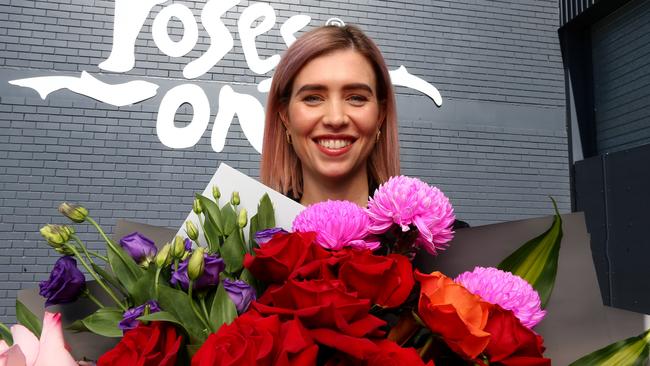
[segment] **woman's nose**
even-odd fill
[[[348,124],[349,120],[345,109],[345,105],[343,102],[335,100],[330,100],[327,104],[325,112],[323,118],[323,123],[335,127],[340,127]]]

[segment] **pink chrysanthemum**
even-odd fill
[[[541,309],[539,295],[527,281],[509,272],[490,267],[486,268],[480,267],[476,267],[472,272],[465,272],[459,275],[454,282],[461,284],[471,292],[481,297],[486,301],[500,306],[505,309],[513,311],[514,315],[519,319],[524,326],[532,328],[542,320],[546,313],[545,311]]]
[[[316,242],[326,249],[338,250],[348,246],[360,249],[369,249],[373,250],[379,247],[380,243],[375,241],[368,241],[364,240],[369,234],[368,228],[370,224],[370,219],[365,211],[360,207],[354,203],[347,201],[336,201],[328,200],[328,201],[317,203],[309,206],[296,217],[293,222],[293,231],[304,232],[312,231],[317,233]]]
[[[437,188],[433,187],[418,179],[404,176],[397,176],[391,178],[377,189],[369,201],[367,210],[371,220],[370,232],[376,234],[384,233],[394,224],[398,224],[403,232],[410,231],[410,225],[414,225],[418,230],[419,234],[415,244],[422,247],[430,253],[436,255],[439,250],[443,250],[448,246],[448,242],[453,238],[453,232],[451,227],[455,220],[454,212],[448,198]]]

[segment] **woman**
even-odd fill
[[[369,193],[390,177],[399,174],[399,158],[395,98],[387,67],[377,46],[355,26],[324,26],[306,33],[289,47],[275,71],[267,103],[265,131],[260,174],[263,183],[307,205],[329,199],[348,200],[366,207]]]

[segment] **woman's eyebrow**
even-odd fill
[[[373,90],[368,84],[362,83],[350,83],[352,84],[347,84],[343,86],[343,90],[362,90],[366,91],[371,94],[373,94]],[[299,94],[306,91],[324,91],[328,89],[327,86],[320,84],[306,84],[299,88],[296,94]]]

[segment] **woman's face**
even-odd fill
[[[285,124],[291,136],[293,147],[302,164],[304,179],[307,174],[313,179],[342,180],[352,178],[357,174],[367,175],[366,162],[375,144],[379,127],[380,108],[377,97],[376,78],[371,65],[362,55],[353,50],[340,50],[318,57],[307,63],[297,75],[292,86],[292,92],[287,111]]]

